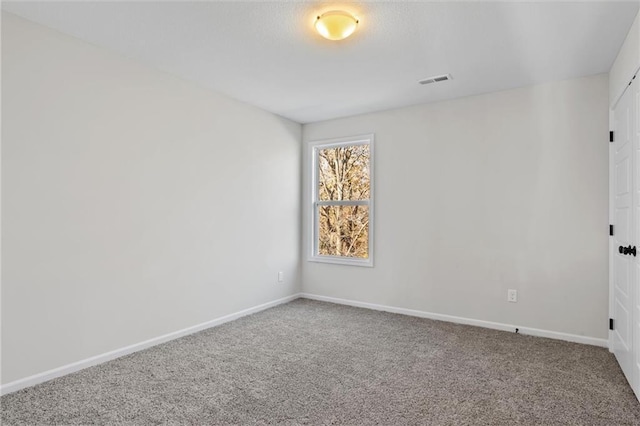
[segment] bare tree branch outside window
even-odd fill
[[[317,193],[317,200],[323,202],[318,208],[318,255],[349,257],[367,259],[369,255],[369,205],[331,205],[331,201],[353,201],[368,200],[370,196],[370,150],[368,144],[358,144],[321,149],[317,151],[318,182]]]

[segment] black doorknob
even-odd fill
[[[626,248],[622,246],[619,246],[619,253],[623,254],[623,253]],[[626,254],[625,252],[624,254]]]

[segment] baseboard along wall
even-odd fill
[[[106,362],[136,352],[191,334],[235,320],[242,317],[268,309],[272,307],[292,301],[299,298],[299,293],[223,316],[212,320],[128,346],[69,364],[8,383],[4,385],[0,386],[0,395],[7,394],[25,388],[32,386]]]
[[[541,337],[608,348],[609,347],[608,340],[559,332],[544,330],[488,321],[467,318],[449,315],[396,307],[357,301],[324,296],[306,293],[301,293],[299,297],[315,300],[363,308],[400,314],[430,319],[480,327],[505,331],[514,332],[517,328],[519,333],[532,336]]]
[[[532,336],[542,337],[609,348],[608,340],[564,333],[467,318],[416,310],[324,296],[307,293],[298,293],[237,312],[203,323],[118,349],[11,382],[0,386],[0,395],[7,394],[100,364],[136,352],[191,334],[255,313],[301,298],[400,314],[417,317],[506,331],[513,332],[518,328],[519,333]]]

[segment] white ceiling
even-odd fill
[[[341,42],[329,42],[313,31],[314,16],[335,7],[337,3],[281,2],[3,2],[2,9],[120,53],[293,120],[304,123],[409,105],[448,99],[604,72],[608,72],[638,10],[639,2],[543,2],[521,3],[373,2],[347,3],[343,8],[356,14],[361,22],[355,35]],[[453,81],[419,86],[417,81],[431,75],[452,73]]]

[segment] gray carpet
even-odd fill
[[[2,425],[89,424],[223,424],[256,425],[273,424],[486,425],[557,425],[640,425],[640,407],[611,354],[606,349],[343,306],[302,299],[262,312],[0,398]]]

